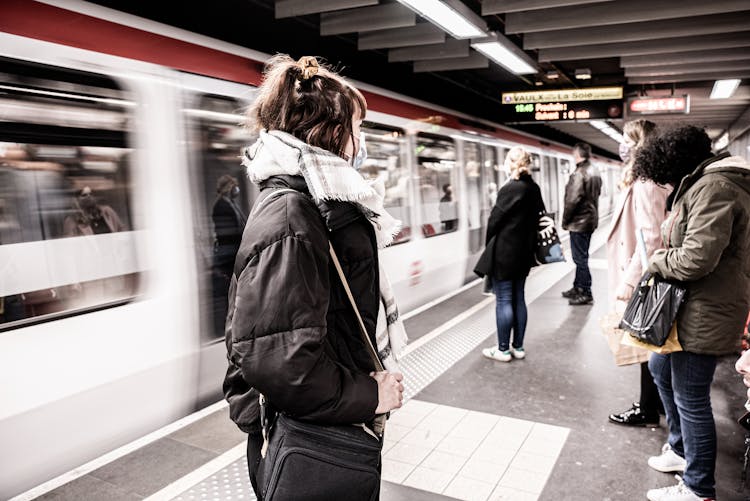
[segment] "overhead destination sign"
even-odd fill
[[[536,91],[530,91],[502,93],[502,101],[503,105],[534,103],[548,103],[578,101],[601,101],[622,100],[623,96],[623,87],[596,87],[598,88],[574,89],[567,89]]]
[[[689,95],[665,97],[647,97],[635,98],[628,101],[628,116],[636,116],[652,114],[689,114],[690,108],[690,102]]]
[[[565,101],[503,105],[500,110],[503,123],[534,123],[556,121],[574,121],[598,119],[613,119],[622,118],[623,108],[622,101],[616,100],[606,101]]]

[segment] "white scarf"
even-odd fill
[[[383,248],[391,243],[401,228],[401,222],[392,217],[384,208],[385,187],[383,181],[379,179],[371,183],[367,181],[344,159],[326,150],[309,145],[287,133],[279,131],[261,131],[257,141],[243,151],[242,163],[246,168],[250,180],[257,184],[277,175],[303,176],[312,197],[316,203],[324,201],[343,201],[356,203],[374,226],[378,248]],[[407,343],[407,335],[399,315],[389,280],[381,266],[379,271],[381,299],[376,328],[377,352],[386,370],[399,372],[398,359]]]

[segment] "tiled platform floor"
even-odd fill
[[[384,450],[383,480],[470,501],[503,500],[535,501],[542,491],[568,435],[568,429],[449,406],[412,400],[394,414],[389,422]]]

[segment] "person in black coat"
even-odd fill
[[[259,140],[244,152],[243,161],[250,178],[261,190],[244,231],[231,278],[226,333],[228,367],[223,390],[230,407],[230,417],[248,436],[247,458],[251,483],[260,500],[263,494],[256,481],[262,445],[259,399],[260,392],[272,410],[298,420],[322,425],[357,424],[371,425],[376,416],[400,407],[404,398],[401,373],[376,372],[355,313],[329,253],[329,241],[338,257],[370,340],[375,346],[382,289],[379,271],[378,248],[389,244],[401,225],[384,211],[382,198],[356,171],[365,160],[359,130],[367,109],[363,95],[336,73],[318,65],[316,58],[304,57],[297,62],[282,54],[269,59],[258,97],[248,113],[252,124],[259,129]]]
[[[240,246],[242,235],[247,218],[238,203],[240,192],[238,180],[233,176],[226,174],[217,179],[217,197],[212,209],[212,219],[214,226],[214,240],[212,272],[214,333],[218,336],[223,335],[228,306],[227,296],[234,265],[235,258]]]
[[[562,220],[563,229],[569,230],[571,248],[573,260],[576,265],[576,272],[572,289],[563,292],[562,296],[569,299],[569,305],[584,305],[594,303],[591,288],[592,280],[588,262],[591,237],[599,222],[598,203],[602,188],[602,180],[596,167],[590,163],[591,147],[586,143],[577,143],[574,147],[573,152],[576,168],[571,174],[565,188],[564,208]]]
[[[499,191],[488,221],[485,255],[475,271],[483,275],[489,275],[492,280],[492,290],[496,297],[497,347],[483,349],[483,356],[494,360],[507,362],[514,358],[521,359],[525,357],[523,345],[527,319],[527,311],[524,294],[525,280],[535,262],[534,256],[536,245],[539,216],[545,210],[539,186],[533,180],[529,171],[531,156],[522,147],[513,147],[507,155],[504,166],[510,177]],[[511,331],[514,339],[511,345]]]

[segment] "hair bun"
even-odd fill
[[[301,71],[301,80],[306,80],[314,76],[318,73],[319,65],[317,59],[313,56],[305,56],[298,59],[297,65]]]

